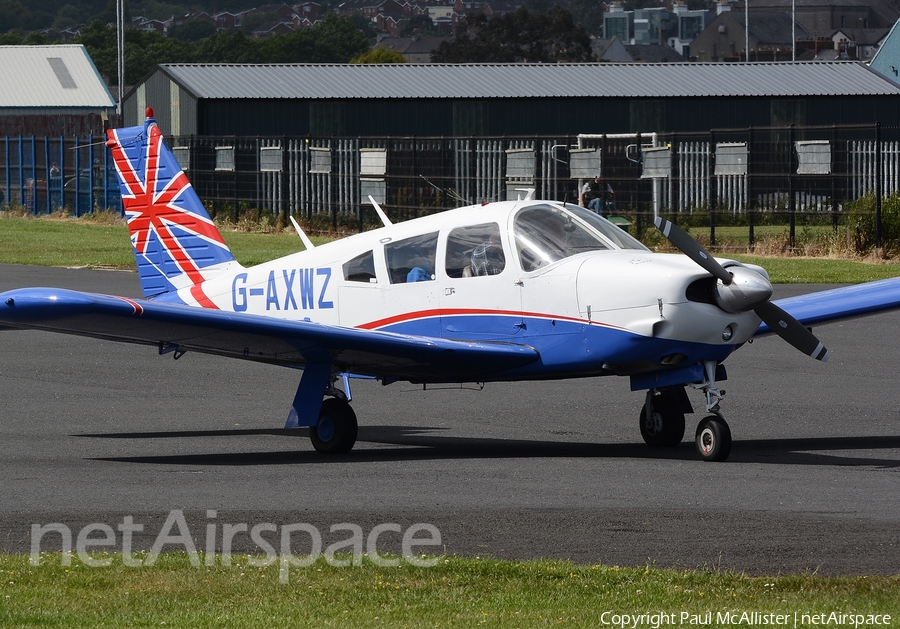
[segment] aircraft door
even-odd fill
[[[454,228],[448,233],[443,257],[441,305],[442,315],[441,320],[443,336],[447,338],[476,340],[505,339],[522,334],[521,299],[515,265],[509,263],[509,244],[504,242],[499,224],[492,222]]]
[[[435,265],[437,251],[438,231],[384,243],[383,250],[388,282],[383,291],[383,324],[379,328],[397,332],[428,336],[440,336],[441,331],[440,322],[439,286],[436,280]]]
[[[382,316],[384,310],[382,292],[385,274],[383,268],[376,269],[374,250],[369,250],[349,260],[342,265],[343,282],[339,285],[338,294],[339,317],[340,325],[348,327],[367,326]]]

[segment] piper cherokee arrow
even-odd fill
[[[297,226],[306,250],[246,269],[231,253],[149,113],[144,125],[108,131],[144,299],[137,299],[54,288],[17,289],[0,294],[0,326],[43,330],[155,346],[160,354],[199,352],[299,369],[301,373],[285,427],[309,427],[313,447],[322,454],[347,454],[357,441],[357,418],[351,406],[350,379],[375,378],[384,383],[466,383],[626,376],[634,391],[646,391],[639,417],[640,434],[649,446],[674,447],[684,439],[685,414],[694,412],[685,388],[702,391],[706,414],[695,430],[696,449],[704,461],[725,461],[733,440],[721,409],[723,394],[717,383],[727,378],[723,361],[755,336],[774,333],[813,359],[828,360],[828,351],[806,326],[900,307],[900,277],[773,302],[770,279],[763,267],[715,258],[675,224],[659,218],[655,223],[684,255],[655,253],[615,225],[583,208],[560,202],[530,199],[474,205],[395,224],[373,203],[385,226],[315,247]]]

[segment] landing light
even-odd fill
[[[733,336],[734,331],[730,325],[723,330],[722,335],[722,340],[726,342],[730,341]]]

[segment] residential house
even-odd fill
[[[890,28],[900,17],[900,5],[890,0],[754,0],[750,4],[750,13],[759,12],[785,12],[794,14],[798,23],[809,33],[810,37],[830,37],[838,29],[861,29]],[[736,2],[733,6],[733,12],[744,13],[744,2]]]
[[[742,12],[726,10],[720,13],[690,44],[690,59],[694,61],[708,62],[723,61],[735,61],[744,59],[749,48],[749,61],[779,61],[790,60],[794,54],[794,40],[809,38],[809,34],[800,24],[793,24],[789,13],[768,13],[751,11],[749,15],[749,28],[745,28],[745,16]],[[747,40],[749,34],[749,46]]]
[[[870,61],[890,31],[890,28],[879,28],[859,29],[847,28],[836,31],[831,38],[834,44],[834,48],[839,54],[839,58],[854,59],[865,61]]]
[[[623,44],[616,36],[609,39],[592,39],[592,51],[596,58],[601,60],[613,62],[629,62],[633,60]]]
[[[281,35],[285,35],[295,31],[293,21],[288,22],[282,21],[271,21],[262,24],[252,30],[251,37],[255,39],[258,39],[278,34]]]

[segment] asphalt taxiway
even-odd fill
[[[520,559],[539,557],[569,558],[580,563],[722,568],[764,574],[817,571],[821,574],[900,574],[900,395],[896,367],[900,341],[900,312],[818,327],[815,331],[833,354],[830,363],[813,362],[775,337],[760,339],[729,357],[723,409],[735,436],[731,457],[725,464],[699,462],[691,438],[701,412],[689,417],[686,439],[677,450],[649,450],[641,440],[637,421],[644,394],[630,392],[627,379],[606,378],[557,382],[488,384],[483,390],[428,389],[402,384],[354,383],[354,403],[360,424],[358,444],[351,454],[330,459],[314,452],[303,430],[281,430],[300,375],[292,370],[189,353],[176,361],[149,348],[33,331],[5,330],[0,340],[0,551],[29,552],[31,524],[63,523],[75,532],[90,522],[115,527],[128,515],[145,526],[134,545],[148,547],[171,510],[182,509],[194,535],[211,523],[310,523],[323,532],[338,523],[356,523],[365,531],[383,523],[428,523],[440,530],[443,552]],[[0,265],[0,291],[23,286],[55,286],[130,296],[141,294],[135,273]],[[818,286],[776,286],[776,297],[822,289]]]

